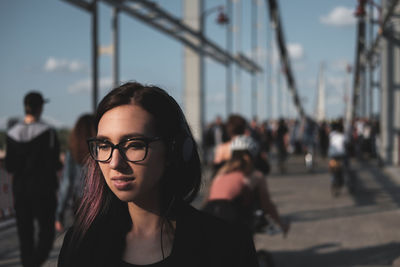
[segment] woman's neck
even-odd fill
[[[132,227],[126,236],[126,244],[123,256],[123,260],[129,263],[143,265],[154,263],[162,260],[171,254],[173,245],[175,228],[176,228],[176,223],[166,224],[160,215],[159,209],[145,209],[135,203],[129,202],[128,207],[132,222]],[[160,226],[164,223],[163,228]]]
[[[149,209],[144,208],[132,202],[128,202],[128,208],[129,212],[132,222],[132,229],[129,231],[132,233],[142,235],[146,235],[146,236],[155,234],[159,232],[161,225],[162,219],[160,215],[160,210],[157,206]]]

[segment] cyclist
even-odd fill
[[[258,151],[257,143],[249,136],[241,135],[234,138],[230,146],[231,152],[231,158],[221,167],[211,185],[204,210],[228,221],[242,223],[246,225],[254,232],[254,218],[253,214],[255,205],[260,207],[263,212],[269,215],[274,222],[280,227],[285,236],[289,229],[289,224],[284,223],[281,219],[277,210],[270,196],[265,178],[261,172],[255,169],[254,164],[254,159],[257,155]]]
[[[344,173],[346,173],[348,169],[348,162],[346,150],[346,138],[343,132],[343,124],[340,122],[333,122],[331,126],[331,131],[329,135],[329,142],[328,155],[330,159],[329,164],[330,169],[332,173],[331,187],[332,193],[335,197],[339,194],[340,190],[344,183]]]

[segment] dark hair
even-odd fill
[[[339,120],[337,121],[332,122],[331,127],[331,128],[333,131],[337,131],[343,133],[343,125],[341,121]]]
[[[226,130],[230,138],[237,135],[243,135],[246,129],[247,123],[245,119],[242,116],[235,114],[231,115],[230,115],[227,121],[226,128]]]
[[[249,166],[254,167],[253,157],[251,155],[247,150],[237,150],[232,152],[231,158],[224,164],[218,172],[217,175],[230,173],[235,171],[239,171],[242,172],[246,175],[250,174],[245,172],[250,170],[248,170]],[[250,171],[253,169],[251,167]]]
[[[94,136],[96,134],[95,127],[95,119],[94,115],[90,114],[84,114],[79,117],[76,123],[69,136],[69,142],[68,146],[72,156],[75,162],[81,165],[83,164],[89,153],[89,151],[86,142],[87,139]]]
[[[155,86],[145,85],[135,82],[128,82],[114,89],[105,96],[98,106],[95,119],[96,129],[102,116],[109,110],[122,105],[134,104],[139,106],[151,114],[155,120],[156,134],[161,137],[167,148],[168,157],[171,161],[165,168],[164,174],[160,181],[161,216],[168,219],[174,217],[178,206],[182,202],[189,203],[194,199],[199,190],[201,182],[201,167],[197,147],[182,111],[176,101],[165,91]],[[84,236],[95,222],[102,219],[109,220],[116,213],[116,220],[125,220],[128,213],[126,204],[119,200],[108,187],[97,163],[91,157],[88,162],[88,173],[83,198],[77,214],[74,230],[73,240],[78,241]],[[191,143],[189,157],[183,156],[189,152],[184,150],[188,139]]]
[[[24,104],[25,114],[29,114],[35,116],[39,115],[42,110],[43,104],[47,102],[47,100],[43,99],[43,98],[40,92],[34,91],[30,91],[32,92],[27,93],[24,98]]]

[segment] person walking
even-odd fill
[[[5,160],[6,170],[12,174],[13,178],[12,186],[20,250],[20,255],[23,266],[28,267],[34,267],[41,266],[47,259],[52,248],[55,235],[54,225],[55,221],[56,195],[58,184],[57,171],[61,169],[62,165],[59,157],[59,144],[56,132],[53,128],[40,119],[43,111],[43,105],[46,101],[39,92],[33,91],[27,94],[24,99],[25,116],[23,121],[17,123],[7,131],[7,150]],[[38,229],[35,232],[35,220],[37,220]]]
[[[68,149],[65,156],[63,175],[61,181],[56,212],[56,218],[55,227],[58,232],[64,231],[65,217],[66,210],[71,206],[73,211],[76,211],[78,203],[82,195],[84,183],[83,179],[85,175],[86,171],[84,164],[88,158],[89,152],[86,142],[87,139],[95,136],[95,130],[94,115],[90,114],[85,114],[80,116],[77,121],[69,136],[68,143]]]
[[[201,165],[197,146],[184,115],[178,104],[167,92],[155,86],[129,82],[114,89],[105,96],[99,105],[96,114],[97,136],[88,140],[88,145],[91,158],[87,165],[88,170],[82,199],[74,224],[66,233],[58,261],[58,267],[101,266],[123,267],[146,266],[230,266],[258,266],[254,245],[250,234],[243,228],[226,222],[193,208],[190,204],[197,194],[201,184]]]
[[[278,154],[278,166],[280,173],[284,173],[286,170],[285,161],[286,163],[288,153],[287,150],[289,140],[288,139],[288,135],[289,131],[285,121],[282,117],[280,120],[279,118],[278,128],[276,132],[275,143],[276,141],[276,146]]]

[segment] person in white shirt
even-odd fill
[[[332,123],[331,127],[331,131],[329,135],[329,142],[328,155],[330,159],[329,166],[332,172],[332,193],[337,196],[341,188],[345,182],[350,186],[352,184],[345,180],[347,179],[345,174],[349,168],[347,155],[346,150],[346,144],[347,142],[346,137],[343,132],[343,125],[341,121]],[[341,168],[337,169],[341,164]]]

